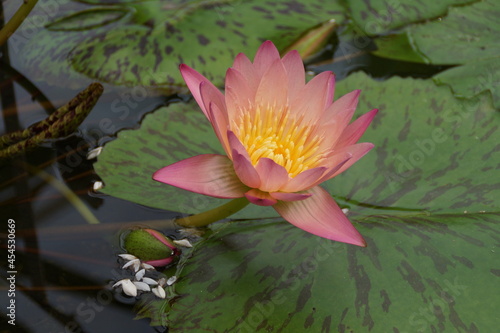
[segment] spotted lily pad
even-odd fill
[[[500,47],[497,41],[500,30],[500,24],[497,18],[500,14],[500,2],[487,0],[461,7],[451,8],[447,16],[433,21],[409,26],[399,34],[387,37],[383,36],[375,40],[379,49],[373,53],[379,56],[394,59],[426,63],[437,65],[461,65],[447,70],[435,76],[435,83],[450,85],[457,96],[470,98],[487,90],[493,96],[495,108],[500,109],[500,92],[497,87],[500,80]]]
[[[212,236],[197,245],[192,254],[179,265],[177,283],[167,289],[171,299],[164,301],[150,299],[142,303],[139,317],[152,317],[152,324],[168,325],[170,332],[396,332],[494,332],[498,324],[496,313],[500,302],[491,293],[491,287],[497,284],[500,274],[496,259],[498,250],[499,214],[443,215],[421,215],[399,216],[368,216],[358,220],[357,227],[365,236],[368,242],[367,249],[333,242],[310,235],[284,222],[239,222],[218,226]]]
[[[217,84],[222,84],[225,71],[238,52],[252,52],[266,39],[273,40],[279,49],[284,49],[299,38],[303,33],[323,22],[333,19],[343,22],[344,8],[335,1],[318,0],[294,1],[281,0],[270,2],[266,0],[238,1],[214,1],[200,0],[165,2],[156,0],[150,1],[116,3],[109,11],[97,10],[90,17],[87,11],[70,13],[49,26],[52,30],[43,30],[27,44],[22,54],[26,67],[36,69],[37,78],[57,82],[60,76],[64,77],[75,71],[91,78],[118,85],[131,85],[160,86],[169,89],[185,85],[178,71],[179,64],[185,63],[195,68]],[[75,30],[75,20],[82,16],[87,23]],[[118,11],[134,13],[123,17],[115,17]],[[54,31],[54,27],[66,27],[64,31]]]
[[[144,298],[138,307],[138,317],[150,317],[154,325],[167,325],[170,332],[283,332],[300,331],[323,332],[403,332],[494,331],[498,325],[494,321],[499,302],[491,296],[491,286],[497,284],[500,270],[496,262],[499,229],[499,179],[495,175],[498,168],[500,134],[496,129],[500,120],[500,114],[494,110],[488,93],[469,100],[457,100],[446,86],[436,87],[433,81],[395,78],[382,82],[372,80],[362,73],[357,73],[338,83],[335,94],[341,95],[355,88],[362,88],[358,115],[378,105],[381,111],[362,140],[376,143],[376,148],[342,175],[324,184],[337,199],[349,207],[349,217],[369,243],[365,249],[329,241],[307,233],[282,220],[219,223],[211,226],[211,234],[186,253],[177,267],[177,283],[167,289],[167,299]],[[194,105],[177,104],[161,109],[146,117],[139,129],[120,132],[118,138],[105,147],[95,168],[106,183],[103,192],[147,205],[186,212],[208,209],[217,200],[152,182],[149,177],[156,168],[195,154],[222,152],[203,115]],[[272,209],[254,206],[241,211],[239,217],[266,216]]]
[[[347,3],[352,17],[357,26],[366,34],[370,36],[379,35],[411,23],[420,22],[429,19],[435,18],[446,14],[450,6],[461,5],[475,2],[472,0],[446,0],[442,1],[426,0],[421,1],[403,0],[352,0]]]

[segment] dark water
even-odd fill
[[[105,86],[105,92],[94,109],[75,134],[69,137],[45,143],[39,148],[0,163],[0,219],[2,227],[0,237],[2,277],[15,276],[15,329],[6,323],[5,313],[9,284],[5,277],[0,280],[1,332],[149,332],[166,331],[161,327],[150,327],[148,319],[134,320],[133,300],[115,293],[111,289],[112,282],[131,273],[120,270],[116,254],[124,252],[119,247],[119,233],[131,224],[147,225],[153,221],[173,218],[176,213],[155,210],[118,199],[92,193],[92,184],[99,179],[93,170],[93,162],[86,159],[87,151],[112,139],[119,129],[137,127],[143,115],[173,100],[179,100],[177,96],[153,96],[133,99],[133,89]],[[71,99],[78,91],[45,85],[43,82],[31,82],[30,73],[19,67],[15,59],[9,59],[4,49],[0,74],[2,117],[0,124],[0,134],[24,128],[48,116],[39,103],[40,92],[57,108]],[[340,80],[355,70],[362,70],[381,80],[394,75],[420,77],[430,77],[444,68],[385,60],[369,55],[370,45],[340,62],[331,60],[339,58],[338,46],[333,41],[321,54],[308,64],[308,69],[317,72],[332,69]],[[54,183],[58,183],[70,189],[101,224],[89,225],[85,217]],[[7,225],[9,220],[15,221],[16,249],[14,267],[9,269],[6,255]],[[20,85],[20,80],[28,80],[35,89],[29,92]],[[120,103],[129,106],[126,114],[115,109]],[[48,182],[40,173],[51,175],[54,181]]]

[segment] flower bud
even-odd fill
[[[132,231],[126,236],[124,245],[127,252],[137,257],[142,261],[155,267],[160,267],[165,266],[171,263],[176,259],[180,252],[171,240],[161,233],[155,230],[149,229],[137,229]]]

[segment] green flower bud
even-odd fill
[[[126,236],[124,245],[127,252],[137,257],[142,261],[155,267],[160,267],[168,265],[175,260],[180,253],[180,251],[169,238],[156,230],[148,229],[137,229],[132,231]]]

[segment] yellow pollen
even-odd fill
[[[257,164],[260,158],[269,158],[285,168],[288,172],[290,177],[294,177],[300,173],[311,168],[318,166],[323,159],[323,154],[318,151],[322,138],[313,133],[313,127],[309,124],[305,124],[301,118],[295,118],[291,116],[288,107],[277,108],[273,106],[262,107],[257,105],[254,110],[240,110],[240,116],[232,122],[231,127],[246,149],[254,166]]]

